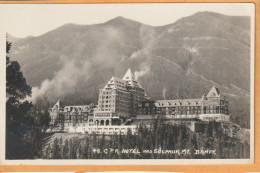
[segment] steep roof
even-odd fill
[[[110,89],[114,88],[113,89],[117,88],[121,89],[126,90],[126,81],[123,80],[119,78],[113,76],[108,82],[105,86],[104,89],[108,89],[112,88]]]
[[[64,112],[72,112],[70,111],[77,112],[86,112],[90,110],[91,109],[90,105],[75,105],[73,106],[65,106],[64,108]]]
[[[54,109],[62,109],[62,103],[60,99],[56,102],[56,104],[51,108]]]
[[[201,99],[177,99],[175,100],[156,100],[156,102],[154,103],[156,107],[174,106],[181,106],[179,105],[186,106],[190,106],[188,105],[195,106],[200,106],[201,104]]]
[[[125,75],[124,74],[123,80],[135,80],[135,77],[130,68],[129,68]]]
[[[207,97],[220,97],[220,93],[219,89],[214,86],[213,86],[207,95]]]
[[[133,86],[137,86],[141,88],[141,87],[140,83],[139,85],[135,78],[135,76],[132,72],[130,68],[129,68],[125,75],[124,74],[123,80],[127,82],[127,84]]]

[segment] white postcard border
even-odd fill
[[[31,160],[5,160],[5,131],[6,123],[5,125],[6,117],[5,108],[6,102],[6,94],[5,90],[6,80],[6,49],[6,32],[5,26],[0,28],[0,88],[1,92],[0,97],[0,138],[1,136],[0,145],[0,164],[9,165],[21,165],[19,164],[28,165],[174,165],[207,165],[212,164],[216,165],[223,164],[225,165],[230,164],[254,164],[254,127],[255,123],[254,118],[254,111],[255,105],[254,101],[255,71],[254,73],[255,65],[255,7],[254,3],[243,3],[248,5],[252,7],[251,26],[251,49],[250,66],[251,70],[250,77],[250,159],[109,159],[89,159],[81,160],[83,159],[67,160],[58,159],[56,160],[47,159]]]

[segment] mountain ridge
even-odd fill
[[[62,98],[69,103],[82,104],[93,102],[97,104],[98,92],[112,76],[121,77],[129,67],[134,71],[141,85],[145,88],[148,95],[155,99],[161,99],[164,90],[168,99],[180,98],[193,98],[200,97],[215,84],[225,94],[229,96],[231,113],[248,124],[249,120],[250,66],[250,21],[248,17],[230,16],[208,12],[201,12],[190,16],[182,18],[171,24],[154,27],[122,17],[118,17],[103,23],[91,25],[80,25],[68,24],[39,36],[26,40],[20,40],[13,45],[10,56],[20,63],[24,74],[29,84],[33,86],[33,93],[42,93],[37,98],[45,98],[51,102],[55,102],[57,98]],[[236,22],[240,20],[242,24]]]

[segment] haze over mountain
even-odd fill
[[[101,24],[89,25],[83,25],[67,24],[38,37],[28,37],[24,39],[16,39],[12,37],[12,48],[10,57],[20,63],[24,74],[28,82],[33,88],[33,100],[44,98],[53,103],[59,98],[70,104],[88,104],[92,102],[97,103],[99,89],[104,87],[112,76],[122,77],[129,67],[134,71],[139,82],[145,89],[147,95],[154,99],[163,99],[165,94],[165,99],[182,98],[199,98],[214,85],[218,87],[223,95],[227,96],[230,104],[230,113],[248,126],[249,121],[250,79],[250,17],[244,16],[230,16],[209,12],[200,12],[190,16],[182,18],[176,22],[165,26],[153,27],[121,17],[116,18]]]

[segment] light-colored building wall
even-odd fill
[[[137,132],[137,127],[136,125],[122,126],[118,126],[112,125],[114,126],[90,126],[87,128],[87,132],[91,134],[103,134],[110,135],[117,134],[126,135],[128,131],[131,131],[132,134],[136,134]]]
[[[129,132],[128,131],[132,133],[132,134],[136,134],[137,132],[137,126],[135,125],[127,125],[123,126],[119,125],[117,126],[113,125],[105,126],[101,126],[95,125],[93,126],[83,125],[84,124],[77,126],[65,126],[64,129],[65,130],[68,132],[75,133],[79,133],[100,134],[112,135],[117,134],[125,135]]]

